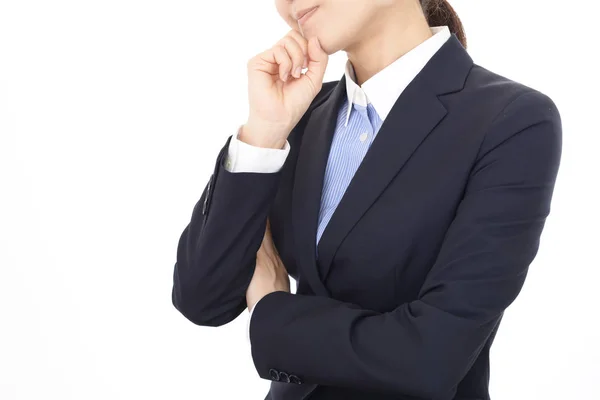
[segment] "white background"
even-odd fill
[[[210,175],[219,149],[247,116],[246,61],[278,40],[289,29],[277,15],[273,1],[0,0],[0,399],[263,399],[270,382],[257,376],[246,340],[247,310],[236,321],[219,328],[197,327],[180,315],[171,304],[172,275],[178,240]],[[505,0],[499,1],[454,0],[453,4],[465,24],[471,57],[482,66],[548,94],[556,102],[563,119],[563,156],[551,210],[538,253],[520,296],[507,311],[492,349],[490,390],[493,399],[587,399],[600,397],[599,259],[598,253],[600,146],[597,26],[598,7],[594,1]],[[345,52],[332,56],[325,80],[338,80],[343,72]]]

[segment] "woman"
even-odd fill
[[[467,52],[464,31],[452,7],[444,0],[322,0],[315,2],[277,0],[278,11],[293,29],[274,46],[248,61],[250,117],[237,133],[229,138],[220,152],[213,173],[179,241],[174,276],[173,305],[197,325],[219,326],[234,320],[247,306],[251,313],[249,331],[253,360],[260,377],[273,381],[267,399],[488,399],[489,351],[504,311],[520,292],[530,263],[534,259],[550,204],[561,156],[562,138],[560,115],[550,97],[474,64]],[[341,50],[348,54],[347,69],[339,81],[322,82],[329,55]],[[288,273],[297,281],[297,294],[289,293]]]

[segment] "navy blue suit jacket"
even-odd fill
[[[250,328],[252,358],[260,377],[273,381],[267,399],[488,399],[489,352],[504,311],[517,298],[539,246],[540,238],[550,207],[561,155],[562,137],[560,116],[553,101],[543,93],[494,73],[474,63],[454,34],[401,94],[381,128],[318,243],[318,258],[314,249],[323,177],[338,110],[345,96],[345,78],[326,83],[290,136],[291,151],[281,171],[274,173],[229,173],[223,166],[230,137],[218,155],[214,171],[178,243],[172,302],[182,314],[197,325],[220,326],[233,320],[246,309],[245,293],[253,274],[256,256],[269,217],[274,242],[290,275],[297,281],[297,294],[278,291],[264,296],[253,313]]]

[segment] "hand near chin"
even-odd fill
[[[275,291],[290,291],[290,285],[288,273],[276,249],[272,239],[269,220],[267,218],[267,223],[264,237],[256,257],[256,267],[251,281],[246,293],[246,299],[249,311],[251,311],[255,304],[264,296]]]

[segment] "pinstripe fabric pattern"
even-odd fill
[[[339,112],[334,135],[326,167],[322,192],[317,238],[318,243],[327,225],[359,166],[371,145],[383,122],[369,101],[366,107],[353,102],[348,122],[346,127],[346,118],[350,102],[346,100]]]

